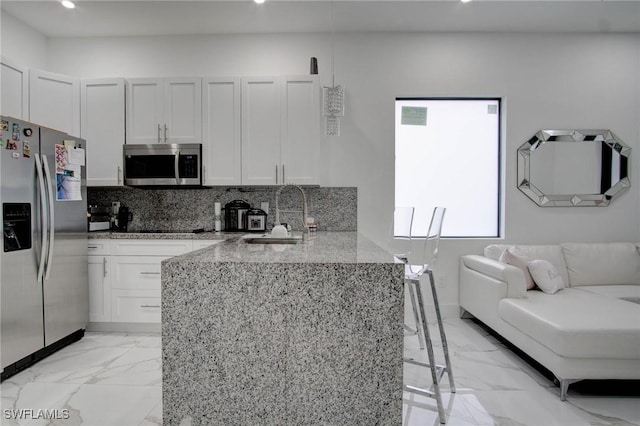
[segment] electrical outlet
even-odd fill
[[[268,215],[269,211],[269,202],[261,202],[261,209],[267,213]]]

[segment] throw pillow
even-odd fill
[[[543,292],[553,294],[565,287],[564,282],[557,268],[547,260],[534,260],[528,263],[528,268],[536,284]]]
[[[528,264],[531,260],[515,246],[505,250],[499,258],[499,261],[516,267],[522,270],[524,274],[525,278],[526,289],[529,290],[533,289],[535,285],[534,281],[528,269]]]

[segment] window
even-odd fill
[[[500,98],[397,98],[395,116],[395,206],[415,206],[413,235],[425,236],[434,206],[447,207],[442,233],[442,237],[498,237],[500,230],[500,117],[501,109]]]

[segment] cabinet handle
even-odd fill
[[[97,246],[88,246],[88,249],[96,249],[99,247]]]
[[[164,143],[167,143],[167,128],[168,130],[166,123],[164,126]]]
[[[159,305],[148,305],[144,304],[146,305],[140,305],[141,308],[161,308],[161,306]]]
[[[107,275],[107,259],[105,256],[103,259],[103,277],[106,277]]]
[[[285,174],[285,167],[283,163],[282,168],[282,184],[285,184],[286,183]]]
[[[158,272],[153,272],[141,271],[140,274],[143,275],[159,275],[162,273]]]
[[[276,164],[275,168],[276,176],[276,182],[274,183],[278,184],[278,167]]]
[[[161,143],[161,127],[159,123],[158,125],[157,142],[160,143]]]
[[[122,184],[122,170],[120,166],[118,166],[117,169],[117,183],[118,185]]]

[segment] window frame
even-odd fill
[[[399,101],[496,101],[498,105],[497,116],[498,114],[497,127],[497,202],[496,209],[497,213],[496,222],[496,235],[462,236],[464,235],[455,236],[441,235],[441,239],[499,239],[503,238],[504,231],[503,226],[503,187],[504,183],[503,168],[503,101],[503,97],[494,96],[468,97],[464,96],[448,97],[426,96],[396,96],[394,103],[394,154],[395,152],[395,133],[396,129],[395,120],[395,107]],[[396,160],[394,155],[394,183],[396,176]],[[425,238],[425,235],[412,236],[412,238]],[[394,185],[394,206],[396,202],[395,185]],[[394,225],[394,235],[395,233],[395,223]]]

